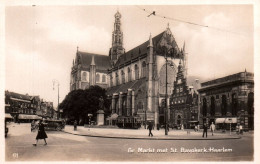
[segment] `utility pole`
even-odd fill
[[[55,84],[57,84],[58,90],[58,99],[57,110],[58,112],[57,117],[58,121],[60,119],[60,115],[59,104],[59,85],[60,85],[58,80],[54,79],[53,82],[53,91],[54,89]]]

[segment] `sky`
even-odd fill
[[[32,95],[38,95],[46,101],[52,101],[56,106],[58,96],[57,85],[53,86],[53,79],[59,82],[60,96],[60,103],[69,92],[70,84],[70,75],[72,62],[76,55],[77,45],[80,51],[108,55],[109,49],[111,47],[114,16],[117,10],[121,13],[122,17],[123,44],[126,51],[135,47],[148,40],[150,35],[155,36],[166,29],[168,23],[178,45],[181,48],[185,42],[186,52],[188,56],[188,76],[194,76],[203,79],[210,79],[217,78],[244,71],[245,69],[249,72],[254,72],[254,45],[253,30],[254,28],[253,5],[248,5],[156,5],[148,6],[142,5],[137,7],[133,5],[125,6],[85,6],[35,6],[7,6],[5,9],[5,90]],[[156,14],[171,18],[208,26],[213,28],[203,27],[153,16],[147,17],[149,14],[141,9],[148,11],[156,11]]]

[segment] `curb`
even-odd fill
[[[62,130],[62,132],[74,135],[83,136],[92,137],[101,138],[105,138],[122,139],[133,139],[150,140],[228,140],[237,139],[241,139],[240,135],[239,137],[225,138],[159,138],[153,137],[149,138],[145,137],[129,137],[117,136],[119,137],[115,136],[107,136],[93,135],[81,134],[77,134],[69,132]]]

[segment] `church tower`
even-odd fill
[[[109,55],[112,67],[115,63],[116,63],[119,58],[124,52],[125,51],[123,47],[123,32],[121,30],[121,15],[117,10],[117,14],[116,12],[115,16],[114,31],[112,33],[112,47],[110,49]]]

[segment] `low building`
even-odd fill
[[[36,115],[35,114],[35,107],[33,103],[34,101],[32,97],[27,94],[21,94],[13,92],[9,92],[8,90],[6,91],[5,92],[5,116],[7,119],[14,120],[14,122],[17,122],[18,120],[22,122],[30,122],[30,120],[40,118]]]
[[[201,84],[201,89],[197,90],[200,94],[200,122],[206,123],[210,124],[210,122],[215,122],[219,128],[224,128],[230,124],[227,123],[232,123],[234,127],[238,124],[241,124],[245,130],[250,129],[254,129],[254,74],[245,71],[213,80],[205,82]]]
[[[41,119],[43,115],[44,116],[50,118],[52,118],[54,114],[53,107],[53,103],[51,102],[42,102],[39,96],[30,96],[27,94],[21,94],[13,92],[12,92],[7,91],[9,90],[5,91],[5,118],[10,121],[18,122],[29,122],[32,120]]]

